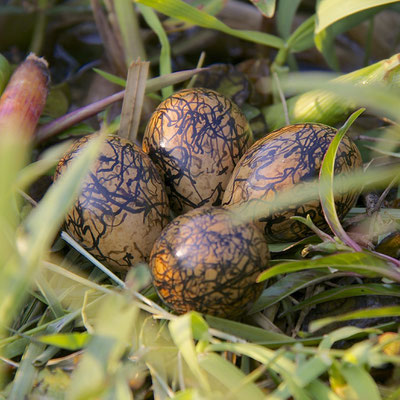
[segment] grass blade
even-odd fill
[[[251,1],[259,10],[265,17],[270,18],[274,16],[275,12],[276,4],[276,0],[251,0]]]
[[[71,333],[63,333],[51,334],[38,337],[36,339],[41,343],[72,351],[75,351],[80,349],[87,345],[91,337],[87,332],[75,332]]]
[[[205,28],[217,30],[242,39],[274,48],[280,48],[284,46],[283,40],[276,36],[257,31],[238,30],[231,28],[213,16],[180,0],[170,0],[166,1],[162,0],[134,0],[137,2],[148,6],[170,17],[185,21],[185,22]]]
[[[169,328],[172,338],[192,372],[196,377],[203,388],[208,391],[210,390],[210,386],[206,377],[200,368],[194,342],[194,331],[205,333],[208,329],[206,322],[202,319],[200,315],[194,312],[190,312],[177,318],[169,323]]]
[[[310,332],[313,332],[331,323],[336,322],[348,321],[353,319],[376,318],[385,317],[400,316],[400,306],[390,306],[386,307],[382,307],[378,308],[370,309],[359,310],[333,317],[328,317],[317,320],[311,322],[309,328]]]
[[[286,262],[273,267],[261,273],[258,278],[258,282],[262,281],[279,274],[292,272],[306,269],[323,268],[333,268],[345,271],[349,271],[371,277],[375,277],[379,276],[384,277],[400,282],[400,273],[397,268],[390,265],[381,258],[365,252],[356,252],[354,253],[340,253],[310,260]]]
[[[320,170],[319,180],[320,182],[319,195],[321,204],[326,221],[334,234],[347,245],[351,247],[356,251],[361,251],[361,247],[349,237],[343,228],[340,222],[336,211],[334,194],[333,189],[334,171],[336,154],[341,141],[344,136],[352,124],[365,109],[360,109],[352,114],[335,136],[330,145],[324,157]]]
[[[359,399],[378,400],[382,400],[377,386],[370,374],[366,370],[360,366],[356,365],[346,364],[341,367],[340,371],[346,380],[349,386],[356,392]]]
[[[320,33],[323,30],[334,23],[348,16],[370,8],[397,2],[397,0],[353,0],[350,2],[344,2],[340,0],[324,0],[318,2],[316,11],[317,19],[316,34]]]
[[[138,4],[138,8],[146,22],[150,27],[157,35],[161,45],[160,60],[160,76],[172,73],[171,58],[171,51],[168,37],[156,13],[151,8],[146,6],[142,4]],[[162,88],[162,95],[164,99],[172,95],[173,91],[173,85]]]
[[[357,296],[371,295],[376,296],[378,295],[400,297],[400,289],[397,285],[379,284],[361,284],[359,285],[352,285],[326,290],[323,292],[311,297],[306,300],[301,302],[295,306],[285,311],[282,316],[302,309],[303,308],[329,301]]]
[[[229,397],[233,397],[237,399],[249,399],[260,400],[265,399],[265,394],[253,382],[249,381],[248,377],[230,362],[215,353],[204,353],[199,358],[200,367],[223,384],[226,389],[226,395]]]
[[[333,274],[329,272],[316,270],[311,270],[309,271],[302,271],[285,276],[264,290],[260,297],[252,307],[249,312],[250,314],[258,312],[280,301],[289,296],[296,291],[321,282],[325,280],[332,279],[341,273]]]

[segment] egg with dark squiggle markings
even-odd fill
[[[167,305],[180,314],[193,310],[203,313],[223,317],[234,318],[246,312],[247,308],[260,296],[264,284],[255,283],[257,276],[267,268],[270,256],[267,243],[261,232],[253,223],[237,224],[233,219],[233,213],[220,207],[201,207],[175,218],[164,230],[155,243],[150,258],[150,265],[154,285],[159,295]]]
[[[100,261],[106,264],[116,271],[125,271],[137,262],[147,261],[153,244],[157,237],[168,222],[169,210],[168,201],[163,182],[156,168],[148,156],[136,145],[125,139],[115,136],[108,136],[105,141],[98,158],[84,182],[82,190],[75,204],[66,217],[64,228],[72,237]],[[89,141],[91,136],[86,136],[76,141],[59,162],[56,171],[55,178],[61,175],[72,159],[76,157],[84,145]]]
[[[182,90],[174,94],[162,102],[154,112],[146,128],[143,141],[143,148],[150,156],[158,168],[165,181],[171,208],[176,214],[180,214],[200,206],[209,205],[217,206],[221,204],[223,194],[234,167],[253,141],[253,137],[246,118],[239,108],[231,100],[211,89],[195,88]]]
[[[234,208],[241,206],[252,214],[259,207],[264,207],[268,212],[262,217],[254,217],[254,221],[263,232],[269,242],[284,242],[297,241],[313,233],[305,225],[289,218],[293,216],[310,216],[316,226],[324,230],[328,228],[320,203],[318,199],[299,204],[294,196],[292,206],[283,208],[273,209],[268,207],[268,203],[275,199],[276,195],[301,184],[306,191],[308,181],[317,179],[324,156],[338,130],[322,124],[308,123],[287,126],[271,133],[258,141],[250,148],[237,165],[232,175],[223,199],[223,207]],[[361,156],[355,144],[349,137],[345,136],[340,143],[335,160],[335,174],[345,175],[353,170],[362,166]],[[354,204],[359,194],[355,191],[336,194],[335,199],[335,205],[339,218],[343,219]]]

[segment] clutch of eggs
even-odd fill
[[[83,184],[83,188],[75,204],[66,217],[64,228],[72,237],[100,261],[105,263],[117,271],[125,271],[137,262],[147,261],[153,244],[168,221],[169,213],[168,201],[163,182],[156,168],[148,156],[136,145],[125,139],[115,136],[107,137],[97,160],[91,168],[89,173]],[[55,174],[55,180],[62,173],[71,161],[77,156],[84,145],[89,141],[91,136],[85,136],[75,142],[59,162]]]
[[[312,123],[306,123],[287,126],[271,133],[260,139],[249,149],[236,166],[224,195],[223,206],[229,208],[240,206],[245,206],[251,213],[258,207],[264,207],[268,211],[268,204],[279,194],[300,184],[307,190],[307,182],[318,178],[320,168],[326,152],[338,130],[322,124]],[[254,217],[254,221],[263,232],[269,243],[297,241],[313,233],[305,225],[289,218],[293,216],[310,216],[316,226],[324,230],[328,228],[320,203],[318,199],[299,204],[294,196],[292,206],[270,211],[268,214]],[[345,136],[340,143],[335,160],[335,174],[343,175],[363,165],[360,153],[354,142],[349,137]],[[339,218],[343,219],[354,204],[359,194],[357,191],[340,193],[335,196],[335,205]]]
[[[182,90],[174,94],[162,102],[152,115],[145,132],[143,142],[143,149],[151,157],[164,179],[172,211],[178,215],[194,208],[206,205],[212,205],[216,206],[221,204],[223,194],[235,165],[253,142],[252,133],[246,118],[239,108],[231,100],[211,89],[196,88]]]

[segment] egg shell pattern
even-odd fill
[[[125,139],[115,136],[106,139],[98,158],[84,182],[82,191],[73,207],[66,217],[65,224],[65,229],[71,236],[100,261],[105,263],[117,271],[125,271],[136,262],[147,261],[153,244],[156,239],[168,222],[169,209],[167,196],[163,182],[156,168],[148,156],[136,145]],[[89,140],[91,136],[85,136],[74,143],[58,164],[55,177],[58,177]]]
[[[268,246],[261,232],[255,225],[250,223],[240,225],[232,223],[233,213],[218,207],[202,207],[175,218],[164,230],[154,245],[150,258],[150,264],[154,286],[164,302],[179,314],[193,310],[203,313],[223,317],[235,317],[244,313],[247,309],[260,295],[264,285],[255,282],[259,273],[266,269],[270,258]]]
[[[196,88],[180,91],[163,101],[154,112],[148,124],[144,135],[143,144],[144,151],[148,153],[158,168],[165,181],[171,208],[177,215],[204,205],[221,205],[222,196],[234,167],[244,153],[253,142],[253,137],[248,122],[238,106],[226,97],[210,89]]]
[[[251,212],[260,206],[268,207],[268,202],[274,199],[277,194],[298,184],[304,184],[308,181],[318,179],[320,168],[325,154],[337,131],[329,126],[318,124],[309,123],[291,125],[273,132],[255,143],[242,158],[234,170],[223,199],[223,207],[230,208],[241,205]],[[321,229],[328,229],[319,200],[310,201],[299,205],[294,197],[293,206],[283,209],[269,209],[269,215],[261,218],[254,217],[254,221],[263,232],[269,243],[276,242],[297,241],[313,233],[304,224],[290,219],[291,216],[305,216],[309,214],[314,223]],[[340,143],[337,153],[335,164],[335,174],[345,174],[361,166],[362,162],[361,156],[355,144],[349,137],[345,136]],[[348,192],[336,195],[335,200],[336,208],[339,218],[343,218],[355,203],[359,193]]]

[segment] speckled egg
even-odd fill
[[[263,288],[262,284],[256,283],[256,279],[260,272],[266,269],[270,257],[267,243],[261,232],[251,223],[239,225],[234,223],[232,213],[219,207],[201,207],[175,218],[164,230],[155,243],[150,256],[150,265],[154,285],[160,297],[167,305],[180,314],[193,310],[203,313],[228,318],[236,317],[244,313],[259,296]]]
[[[337,131],[333,128],[325,125],[313,123],[291,125],[278,130],[257,141],[247,152],[237,165],[233,173],[223,199],[223,206],[227,208],[237,207],[241,205],[252,213],[261,204],[268,207],[268,202],[274,199],[276,195],[299,184],[304,184],[308,181],[318,179],[320,168],[325,154]],[[269,242],[283,242],[300,240],[312,233],[305,225],[289,218],[296,215],[304,217],[308,214],[316,225],[321,229],[328,229],[320,203],[318,199],[298,205],[294,196],[293,206],[281,209],[272,209],[263,217],[254,217],[254,221],[263,232]],[[349,137],[345,136],[339,146],[335,163],[335,174],[345,174],[361,166],[362,162],[361,156],[355,144]],[[359,193],[354,192],[340,193],[334,198],[338,216],[342,219],[355,203]]]
[[[236,105],[228,98],[210,89],[194,88],[179,91],[162,102],[154,112],[148,124],[144,135],[143,144],[144,151],[149,154],[164,178],[171,208],[177,215],[204,205],[220,205],[227,184],[234,167],[253,141],[252,134],[248,123],[244,115]]]
[[[84,182],[82,190],[75,204],[66,217],[64,228],[70,235],[100,261],[105,263],[117,271],[124,271],[139,261],[147,261],[154,242],[168,222],[169,209],[167,196],[163,182],[156,168],[148,156],[136,145],[125,139],[115,136],[108,136],[105,141],[98,158]],[[56,178],[63,172],[72,159],[76,157],[84,145],[90,140],[90,135],[77,140],[59,162],[56,171]]]

